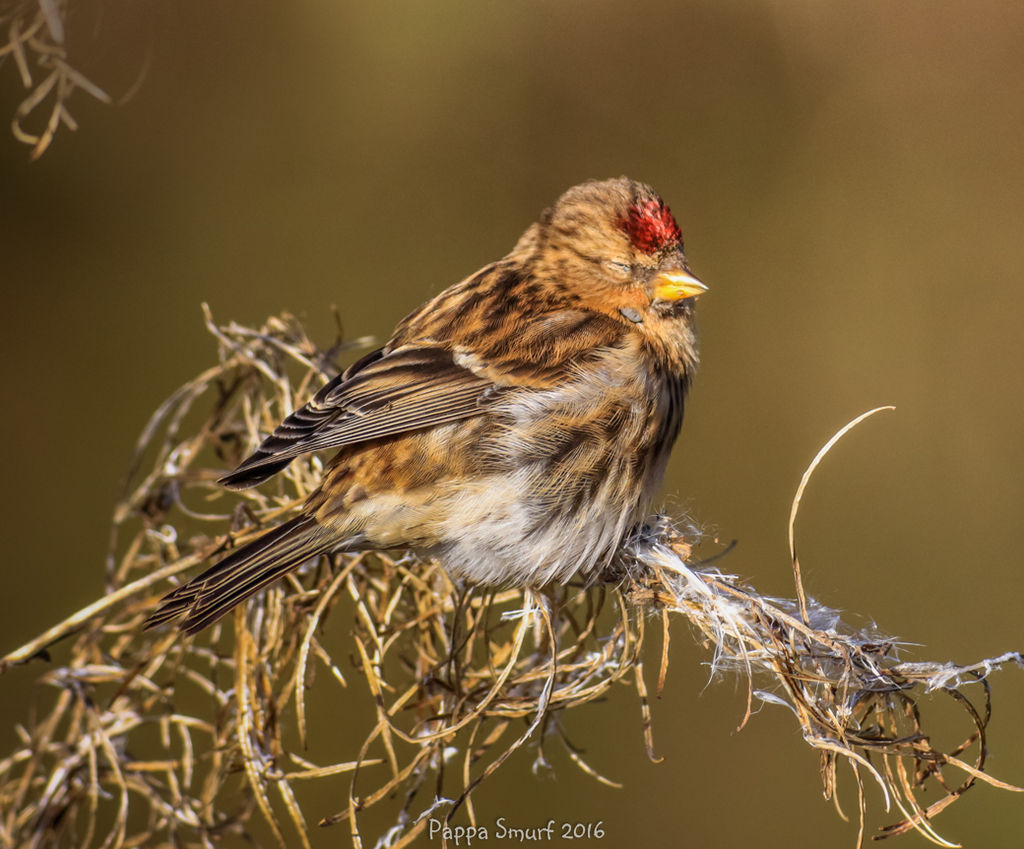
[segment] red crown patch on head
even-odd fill
[[[635,202],[629,209],[627,217],[619,224],[629,237],[632,244],[636,249],[646,253],[655,253],[667,245],[681,241],[682,234],[668,206],[658,199]]]

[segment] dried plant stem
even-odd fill
[[[74,131],[78,127],[68,108],[68,103],[75,89],[83,90],[98,101],[107,104],[113,102],[107,93],[70,64],[65,42],[65,17],[68,6],[67,0],[0,0],[0,30],[7,33],[6,43],[0,43],[0,64],[7,55],[12,57],[22,85],[29,92],[16,109],[11,126],[14,138],[32,147],[31,159],[38,159],[51,144],[60,125]],[[41,113],[45,116],[41,130],[26,130],[26,120]],[[33,68],[39,68],[41,75],[33,74]]]

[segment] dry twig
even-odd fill
[[[37,159],[48,149],[60,125],[75,131],[77,124],[67,106],[75,89],[81,89],[104,104],[112,103],[109,95],[70,64],[65,39],[65,21],[68,5],[67,0],[0,0],[0,31],[6,32],[6,43],[0,43],[0,64],[7,58],[12,60],[27,95],[17,107],[12,122],[12,133],[18,141],[32,146],[31,159]],[[40,129],[26,130],[26,120],[40,114],[45,116]]]

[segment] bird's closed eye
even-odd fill
[[[632,269],[628,263],[616,261],[608,261],[608,266],[614,271],[625,274],[631,273]]]

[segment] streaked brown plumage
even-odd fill
[[[478,583],[536,585],[597,574],[650,505],[682,421],[684,396],[698,362],[692,320],[694,297],[706,288],[688,273],[680,231],[668,208],[648,185],[622,178],[572,187],[526,231],[508,255],[439,294],[399,323],[391,340],[327,384],[307,405],[292,414],[222,483],[235,489],[258,485],[306,451],[339,449],[299,515],[234,552],[164,598],[149,627],[184,614],[181,629],[193,634],[304,561],[326,552],[407,546],[436,554],[451,573]]]

